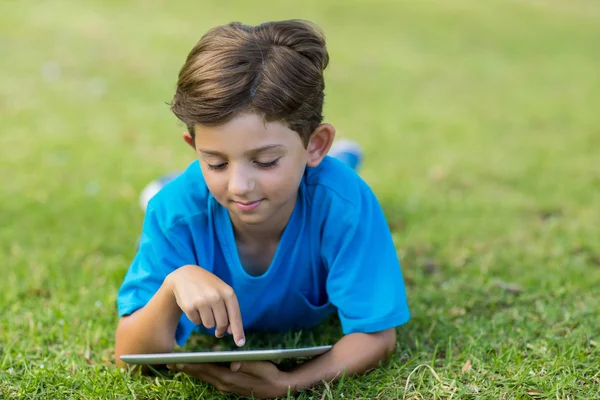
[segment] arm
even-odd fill
[[[238,301],[233,289],[216,276],[200,267],[193,265],[186,265],[176,270],[168,275],[159,289],[146,305],[132,314],[121,319],[117,328],[115,354],[117,365],[122,366],[120,355],[130,353],[150,353],[171,352],[174,347],[175,331],[183,311],[189,319],[197,325],[202,324],[209,329],[216,326],[216,337],[222,337],[227,332],[231,333],[238,346],[243,346],[245,342],[243,327]]]
[[[384,361],[394,350],[396,343],[396,332],[394,327],[377,333],[354,333],[345,336],[337,342],[329,352],[303,364],[290,372],[280,371],[273,363],[264,361],[235,362],[231,364],[230,368],[214,364],[194,364],[170,365],[169,368],[175,368],[194,377],[209,383],[222,392],[232,392],[247,396],[253,396],[257,398],[268,398],[286,396],[289,391],[293,392],[311,387],[324,380],[328,381],[346,376],[363,373],[378,366],[379,362]]]
[[[123,354],[154,353],[171,352],[174,347],[175,330],[182,312],[165,280],[163,284],[147,305],[128,316],[122,317],[119,322],[116,333],[115,357],[117,365],[121,367],[125,364],[118,358]]]
[[[286,393],[289,386],[293,391],[309,388],[324,380],[328,381],[340,378],[344,375],[349,376],[366,372],[371,369],[378,367],[380,362],[384,362],[394,350],[396,345],[396,332],[395,327],[381,332],[371,333],[355,333],[344,336],[336,343],[330,351],[316,358],[301,365],[286,376],[284,381]]]

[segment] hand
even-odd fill
[[[245,344],[245,337],[238,300],[232,288],[216,276],[200,267],[193,265],[185,265],[168,275],[166,280],[179,307],[193,323],[200,325],[201,324],[210,329],[216,326],[215,336],[219,338],[224,336],[225,332],[232,334],[235,342],[240,347]]]
[[[247,361],[245,362],[233,362],[229,368],[222,366],[208,363],[202,364],[189,364],[167,365],[168,368],[181,371],[189,375],[212,385],[220,391],[225,393],[228,392],[236,393],[245,396],[259,398],[269,398],[285,396],[288,392],[288,386],[286,383],[287,373],[280,371],[273,363],[265,361]]]

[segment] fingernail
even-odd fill
[[[232,371],[235,372],[239,370],[241,366],[241,363],[239,362],[234,362],[231,367]]]
[[[170,364],[168,364],[165,366],[169,369],[174,369],[174,365]]]
[[[244,346],[245,342],[245,338],[242,338],[240,339],[235,343],[240,347]]]
[[[184,365],[182,364],[177,364],[176,367],[176,369],[180,370],[184,368]]]

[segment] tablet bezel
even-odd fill
[[[325,353],[333,347],[329,345],[327,346],[320,346],[284,349],[246,350],[220,351],[192,352],[159,353],[153,354],[129,354],[121,355],[120,359],[128,364],[143,365],[150,365],[173,364],[225,362],[242,361],[270,361],[289,358],[293,358],[314,357]]]

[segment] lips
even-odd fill
[[[263,200],[261,200],[263,199],[251,202],[243,202],[233,201],[237,208],[244,212],[248,212],[253,210],[255,209],[261,204]]]

